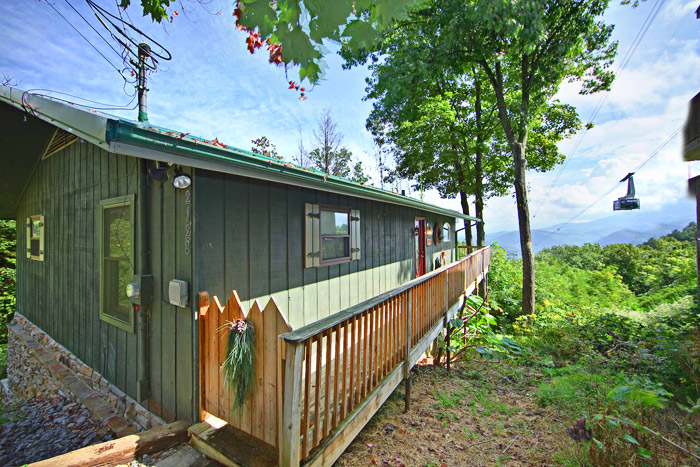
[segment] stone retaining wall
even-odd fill
[[[37,396],[46,397],[57,394],[70,398],[84,405],[101,421],[112,429],[119,437],[165,424],[164,420],[152,413],[116,387],[36,326],[19,313],[15,313],[15,317],[12,323],[8,325],[7,371],[10,388],[16,397],[23,399]]]

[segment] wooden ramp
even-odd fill
[[[278,455],[277,448],[231,425],[220,420],[213,422],[211,418],[192,426],[188,430],[190,434],[192,446],[202,454],[228,467],[276,467],[278,463]]]

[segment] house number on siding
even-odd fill
[[[185,254],[190,256],[191,246],[192,231],[191,218],[191,207],[192,197],[191,190],[189,189],[185,192],[186,197],[185,201],[186,207],[186,212],[185,235]]]

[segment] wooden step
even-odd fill
[[[226,423],[212,423],[207,420],[191,426],[188,430],[190,434],[192,446],[202,454],[228,467],[274,467],[278,465],[278,453],[276,448]]]

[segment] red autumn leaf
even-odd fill
[[[301,87],[300,90],[302,93],[306,90],[305,89],[304,87]]]

